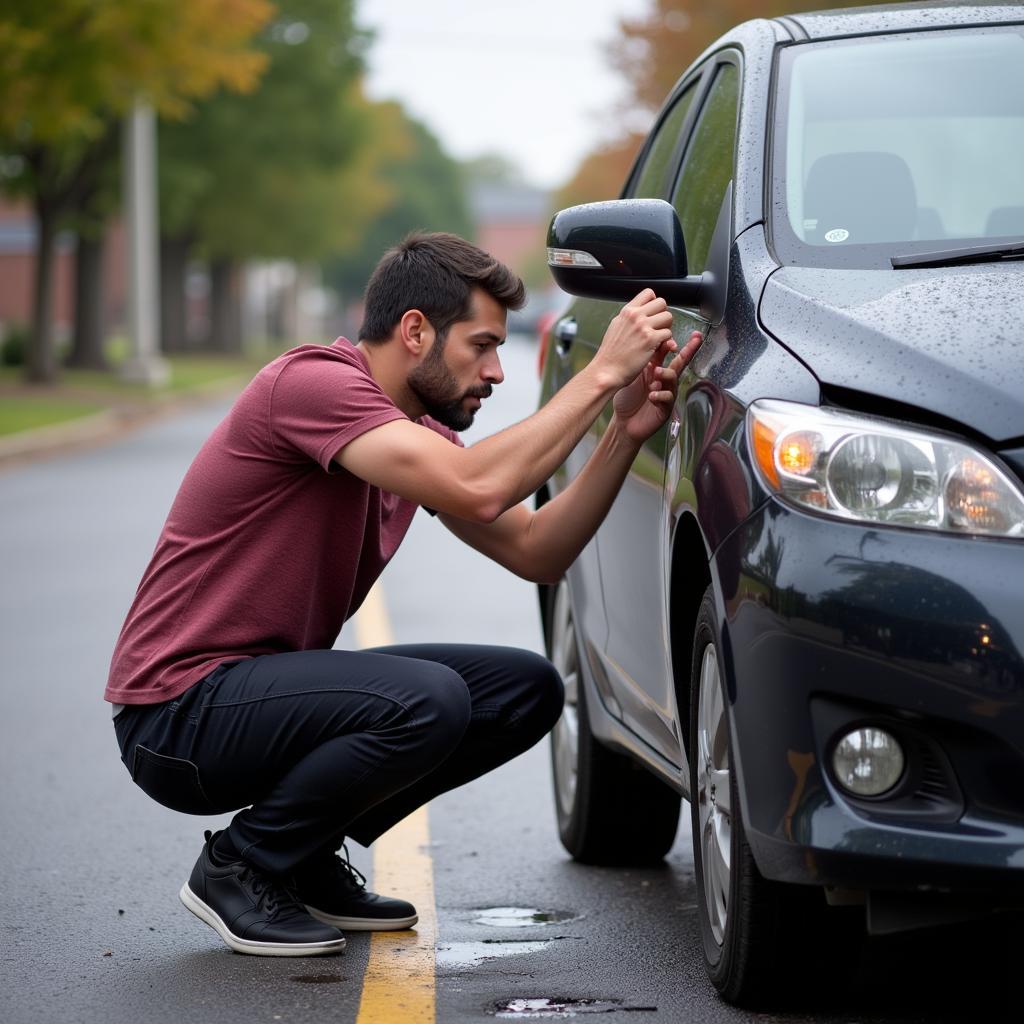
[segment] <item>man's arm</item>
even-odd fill
[[[660,360],[675,347],[671,334],[671,312],[648,288],[624,307],[608,328],[599,350],[587,368],[570,380],[545,406],[525,420],[463,450],[418,424],[398,420],[373,429],[346,444],[334,457],[337,462],[352,473],[381,488],[470,523],[492,523],[531,494],[561,465],[613,395],[630,382],[653,357]]]
[[[659,367],[654,359],[628,388],[623,389],[615,397],[615,416],[583,470],[557,497],[533,513],[521,504],[507,511],[492,524],[470,523],[445,514],[439,518],[459,538],[522,577],[536,583],[555,583],[560,579],[601,524],[611,506],[644,440],[661,427],[671,414],[678,388],[678,377],[700,345],[701,337],[696,331],[667,367]]]

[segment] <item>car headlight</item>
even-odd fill
[[[1024,490],[987,454],[964,441],[907,427],[886,420],[775,400],[758,400],[749,407],[747,418],[749,445],[762,480],[773,493],[798,506],[845,519],[963,533],[1015,537],[1024,536]]]

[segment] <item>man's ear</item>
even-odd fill
[[[434,329],[424,314],[419,309],[411,309],[404,313],[399,323],[399,335],[403,345],[408,353],[417,358],[423,356],[432,345],[435,335]]]

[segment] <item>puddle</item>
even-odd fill
[[[541,1018],[564,1018],[584,1014],[619,1012],[657,1012],[657,1007],[643,1007],[623,1006],[621,1002],[616,1000],[544,998],[524,999],[518,998],[496,1004],[493,1011],[495,1017],[504,1019]]]
[[[545,949],[551,944],[551,940],[541,941],[514,941],[502,942],[493,940],[488,942],[459,942],[439,944],[436,949],[436,962],[439,967],[472,967],[484,961],[520,954],[539,952]]]
[[[574,912],[512,907],[496,907],[481,909],[473,919],[474,924],[496,927],[526,927],[571,921],[579,918]]]
[[[295,982],[309,984],[334,984],[339,983],[343,980],[340,975],[332,974],[314,974],[310,975],[291,976],[290,980]]]

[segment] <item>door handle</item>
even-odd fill
[[[561,356],[566,356],[576,337],[577,333],[577,323],[575,319],[571,317],[566,317],[559,321],[555,328],[556,348]]]

